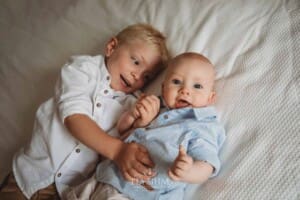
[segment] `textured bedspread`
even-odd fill
[[[201,186],[193,185],[187,190],[186,199],[206,199],[210,200],[221,199],[244,199],[300,200],[300,106],[299,102],[300,76],[300,0],[254,0],[250,1],[236,0],[127,0],[91,0],[87,1],[75,0],[63,0],[45,1],[29,0],[25,1],[3,0],[0,3],[0,164],[0,181],[10,169],[13,153],[30,139],[35,112],[39,104],[51,96],[60,67],[66,62],[71,55],[102,53],[104,45],[112,35],[129,24],[140,22],[151,23],[168,36],[168,45],[174,55],[187,51],[197,51],[209,57],[216,66],[217,76],[217,108],[220,113],[220,118],[226,129],[227,140],[221,154],[222,166],[221,173]],[[148,92],[160,93],[161,76],[147,88]]]

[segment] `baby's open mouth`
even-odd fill
[[[120,77],[126,87],[131,87],[131,85],[121,74]]]
[[[187,107],[191,105],[188,101],[180,99],[180,100],[177,101],[175,105],[176,108],[182,108]]]

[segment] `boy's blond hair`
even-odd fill
[[[136,24],[134,24],[127,27],[118,33],[116,36],[117,39],[120,44],[125,43],[129,43],[132,41],[136,40],[140,40],[147,43],[155,48],[160,52],[161,59],[161,63],[163,67],[166,67],[170,57],[169,52],[166,45],[166,39],[164,35],[159,31],[152,26],[148,24],[140,23]]]

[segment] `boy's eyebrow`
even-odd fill
[[[142,55],[138,52],[133,52],[133,56],[142,61],[145,62],[145,60],[143,56],[144,55]]]
[[[140,55],[142,61],[145,62],[146,62],[143,56],[144,55]]]

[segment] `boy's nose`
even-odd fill
[[[132,77],[133,75],[134,80],[139,80],[141,78],[142,74],[141,72],[131,72]]]

